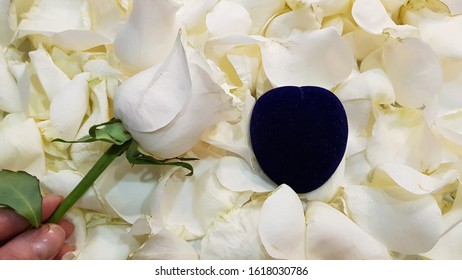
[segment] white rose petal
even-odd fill
[[[198,28],[203,28],[202,26],[205,22],[206,16],[209,11],[217,4],[218,0],[205,0],[199,2],[195,0],[184,0],[180,9],[177,14],[178,18],[183,24],[186,29],[191,30]]]
[[[272,191],[276,187],[275,184],[259,175],[243,160],[239,158],[229,156],[221,158],[216,168],[215,174],[220,184],[230,190],[237,192],[247,191],[260,192],[268,192]]]
[[[100,225],[88,228],[87,231],[86,243],[75,259],[82,260],[108,260],[127,259],[130,253],[137,249],[140,245],[138,241],[128,233],[128,226],[124,225]]]
[[[212,145],[236,154],[240,156],[253,166],[254,156],[249,143],[249,126],[251,113],[255,102],[255,98],[251,96],[249,92],[246,95],[241,121],[236,124],[232,124],[228,122],[218,122],[213,128],[203,135],[202,140]]]
[[[98,193],[117,214],[121,218],[130,223],[134,223],[138,218],[150,213],[150,198],[160,176],[159,170],[150,166],[144,166],[140,165],[132,166],[123,155],[114,161],[108,169],[100,176],[95,184]]]
[[[2,91],[0,95],[0,110],[11,113],[21,113],[23,108],[21,100],[20,90],[14,76],[10,71],[7,61],[4,55],[3,50],[0,50],[0,83],[2,86]]]
[[[88,73],[81,73],[74,77],[59,93],[54,96],[50,106],[50,119],[52,128],[57,131],[55,136],[66,140],[74,140],[77,133],[81,125],[88,108],[89,102],[89,96],[88,81],[90,74]]]
[[[367,99],[374,103],[383,104],[390,104],[394,103],[395,96],[393,86],[386,74],[383,70],[375,68],[358,74],[351,77],[339,86],[335,91],[341,101],[345,102],[346,101],[361,99]]]
[[[442,58],[450,60],[462,60],[462,31],[460,27],[462,24],[462,15],[451,17],[446,17],[446,18],[437,20],[428,18],[420,21],[419,28],[422,39],[430,45],[435,52]]]
[[[194,164],[194,177],[185,177],[183,172],[178,171],[171,176],[165,176],[165,179],[161,181],[155,190],[152,197],[151,208],[153,218],[163,221],[164,225],[168,230],[175,231],[183,231],[182,235],[186,240],[195,239],[203,236],[216,217],[223,214],[248,200],[250,193],[245,193],[239,194],[222,187],[214,175],[214,167],[217,163],[216,159],[202,159]]]
[[[109,121],[109,106],[107,98],[107,87],[104,81],[97,83],[96,85],[94,81],[90,86],[91,90],[90,97],[92,106],[91,110],[92,110],[91,114],[81,126],[75,138],[79,139],[89,134],[89,130],[92,126]],[[90,169],[107,149],[109,148],[109,143],[96,142],[94,143],[77,143],[71,146],[70,153],[73,161],[76,165],[77,169],[83,174],[87,173]]]
[[[69,78],[61,69],[56,66],[51,57],[43,48],[38,48],[38,49],[29,53],[31,59],[31,63],[35,70],[41,85],[43,88],[50,101],[70,82]]]
[[[301,31],[305,31],[316,30],[321,28],[321,24],[320,20],[316,14],[311,7],[308,6],[303,8],[291,11],[278,16],[271,21],[266,30],[265,37],[281,38],[285,38],[289,37],[291,33],[295,30]]]
[[[133,4],[133,9],[126,23],[120,29],[115,39],[114,44],[115,52],[118,58],[125,64],[134,71],[139,71],[150,67],[158,63],[167,57],[175,41],[179,29],[176,20],[176,14],[179,8],[173,1],[167,0],[136,0]]]
[[[250,15],[252,21],[252,25],[251,34],[260,34],[266,25],[272,18],[275,15],[280,11],[284,9],[285,5],[285,1],[281,0],[232,0],[232,2],[236,2],[246,8]]]
[[[455,111],[457,112],[450,113],[442,116],[435,121],[435,125],[439,133],[445,138],[453,142],[458,144],[462,144],[462,131],[461,127],[462,119],[462,111]]]
[[[27,115],[29,114],[30,89],[30,74],[26,63],[18,62],[9,63],[10,70],[14,77],[17,83],[18,88],[18,92],[21,105],[21,111]]]
[[[371,169],[371,166],[366,156],[366,151],[364,151],[356,154],[352,155],[346,159],[345,164],[345,173],[343,185],[355,185],[362,184],[367,180],[368,176]]]
[[[344,13],[350,4],[348,0],[305,0],[301,1],[298,1],[305,4],[306,5],[312,5],[321,9],[323,16],[326,17],[333,15],[338,14]]]
[[[376,50],[381,48],[386,41],[386,37],[382,35],[377,35],[369,33],[362,29],[357,29],[344,35],[343,37],[350,47],[353,52],[356,59],[361,61],[370,54]],[[361,64],[361,68],[363,68],[363,61]],[[367,42],[367,44],[361,43],[362,42]]]
[[[91,21],[90,10],[88,4],[85,0],[70,0],[65,2],[57,0],[41,0],[35,2],[18,26],[18,37],[21,38],[29,35],[42,35],[49,38],[52,43],[66,49],[73,50],[85,50],[112,42],[103,35],[95,32],[91,30]],[[44,39],[39,36],[33,37],[41,42]]]
[[[209,13],[206,17],[206,22],[207,28],[210,33],[212,37],[215,37],[231,33],[240,33],[249,34],[252,24],[248,11],[242,6],[234,2],[223,0],[217,3],[216,5]]]
[[[439,239],[438,243],[429,251],[421,255],[431,259],[442,260],[460,260],[462,257],[462,245],[460,237],[462,233],[462,223],[460,223],[450,231]]]
[[[378,166],[371,171],[370,178],[371,183],[374,184],[374,181],[378,181],[390,179],[394,181],[398,185],[404,189],[412,193],[421,195],[424,194],[430,194],[439,191],[444,187],[456,181],[459,172],[455,169],[446,171],[442,174],[435,172],[430,176],[422,173],[406,165],[394,163],[386,163]]]
[[[404,38],[416,32],[416,28],[412,26],[406,25],[398,25],[391,19],[383,5],[380,0],[356,0],[353,5],[352,10],[352,15],[357,24],[363,29],[373,34],[380,34],[384,32],[389,32],[394,37],[399,37]]]
[[[402,163],[422,172],[430,172],[435,170],[441,163],[442,150],[438,140],[429,127],[424,118],[423,112],[413,109],[401,108],[391,110],[382,115],[378,116],[372,131],[372,136],[369,141],[367,147],[367,157],[373,167],[379,164],[388,162],[395,163]]]
[[[72,222],[74,226],[74,230],[72,234],[65,242],[69,244],[75,244],[76,250],[67,253],[63,256],[62,260],[71,260],[75,258],[85,246],[87,235],[87,231],[85,218],[82,210],[77,208],[73,208],[65,215],[65,219]]]
[[[271,257],[279,259],[305,259],[305,219],[302,204],[297,194],[287,185],[282,185],[273,193],[267,198],[262,207],[258,227],[258,231],[262,242],[266,250]]]
[[[262,61],[265,72],[271,83],[275,86],[282,86],[286,85],[299,86],[311,85],[328,88],[332,88],[348,77],[353,69],[354,60],[351,51],[346,43],[333,28],[328,28],[315,31],[300,33],[294,33],[285,41],[279,42],[269,42],[262,46]]]
[[[401,41],[394,41],[386,45],[383,56],[384,69],[391,81],[395,90],[396,100],[400,105],[413,108],[417,108],[429,103],[433,100],[434,96],[438,94],[442,86],[442,70],[438,58],[430,46],[416,38],[407,38]]]
[[[308,259],[345,259],[349,260],[356,259],[389,259],[390,257],[387,248],[373,237],[363,230],[346,216],[327,204],[315,201],[308,204],[306,215],[307,216],[306,239],[306,253]]]
[[[5,46],[9,44],[12,38],[14,33],[13,31],[14,26],[12,26],[12,21],[10,17],[10,11],[11,1],[9,0],[1,0],[0,3],[0,44],[1,46]]]
[[[22,170],[27,172],[41,179],[45,172],[45,155],[43,149],[41,136],[36,123],[31,118],[27,118],[21,114],[9,114],[0,121],[0,145],[2,151],[0,155],[0,169],[6,169],[15,171]]]
[[[60,195],[64,197],[68,195],[77,185],[81,181],[83,177],[82,175],[72,171],[68,170],[61,170],[57,172],[49,171],[43,176],[43,178],[41,181],[41,186],[44,190],[46,192]],[[91,210],[104,213],[106,211],[106,207],[102,203],[100,198],[94,188],[91,188],[76,202],[75,207]]]
[[[152,236],[137,250],[130,256],[130,259],[135,260],[194,260],[198,259],[198,255],[194,249],[189,243],[168,231],[164,229],[159,233]]]
[[[441,2],[445,3],[450,9],[452,14],[454,15],[457,14],[462,14],[462,4],[460,1],[456,0],[441,0]]]
[[[266,259],[270,258],[260,240],[258,233],[258,224],[263,200],[259,200],[254,200],[246,204],[241,208],[233,209],[215,220],[208,230],[201,243],[201,259],[228,259],[232,260],[241,259]]]
[[[459,181],[457,188],[455,199],[451,208],[448,212],[443,215],[444,232],[436,245],[429,251],[423,254],[426,257],[436,259],[441,259],[445,260],[452,259],[462,259],[462,250],[461,252],[462,245],[460,235],[462,232],[462,187]]]
[[[423,195],[419,196],[415,195],[400,193],[398,197],[392,196],[380,188],[361,186],[358,185],[345,187],[345,198],[349,212],[353,220],[362,228],[386,246],[389,250],[405,254],[416,254],[425,252],[431,249],[436,243],[442,233],[443,227],[441,212],[434,198],[429,195]]]

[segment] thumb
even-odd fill
[[[20,260],[21,259],[37,260],[53,259],[59,252],[65,241],[65,231],[60,226],[53,224],[44,224],[37,228],[30,230],[19,235],[7,243],[2,247],[0,247],[0,259]]]

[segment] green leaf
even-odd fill
[[[23,171],[14,172],[7,170],[0,170],[0,204],[10,207],[16,211],[19,214],[26,218],[35,228],[41,224],[42,212],[42,197],[39,186],[39,180],[35,177]]]
[[[131,164],[156,165],[165,165],[178,166],[186,169],[190,171],[186,176],[193,176],[193,169],[192,165],[184,161],[199,160],[196,158],[180,158],[162,159],[157,159],[147,155],[141,153],[138,149],[138,144],[134,140],[128,149],[127,148],[126,155],[127,159]]]
[[[89,135],[83,137],[77,140],[73,141],[69,141],[61,139],[54,139],[53,142],[76,143],[88,143],[98,141],[102,141],[118,145],[122,145],[133,137],[126,131],[122,124],[120,120],[116,119],[112,119],[108,122],[92,126],[89,130]]]

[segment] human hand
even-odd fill
[[[64,243],[66,238],[70,236],[74,229],[73,224],[66,220],[62,220],[57,224],[44,224],[39,227],[28,230],[30,225],[26,219],[19,215],[9,208],[0,208],[0,259],[20,260],[59,259],[66,253],[75,250],[75,246]],[[47,220],[62,201],[62,197],[52,195],[43,197],[42,208],[42,221]]]

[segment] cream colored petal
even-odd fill
[[[232,1],[223,0],[218,2],[212,10],[207,14],[206,19],[206,23],[207,29],[212,37],[215,37],[232,33],[240,33],[247,34],[251,31],[252,23],[249,13],[244,7]]]
[[[218,0],[205,0],[199,2],[195,0],[184,0],[180,9],[177,14],[178,18],[182,23],[187,30],[190,30],[202,28],[206,18],[207,13],[217,4]]]
[[[2,111],[14,113],[18,113],[22,112],[21,99],[20,91],[17,83],[14,77],[10,71],[9,71],[7,62],[4,56],[3,50],[0,50],[0,83],[2,86],[2,91],[0,95],[0,111]]]
[[[16,22],[16,18],[11,18],[10,12],[11,6],[11,1],[7,0],[1,0],[0,3],[0,45],[5,46],[9,44],[14,34],[14,27],[16,27],[12,25],[15,20]]]
[[[345,187],[345,198],[349,212],[353,221],[380,242],[384,244],[389,250],[404,254],[416,254],[425,252],[429,250],[435,245],[443,231],[443,224],[441,212],[434,198],[430,195],[412,195],[409,193],[396,193],[393,197],[382,189],[357,185]]]
[[[55,194],[60,195],[64,197],[68,195],[77,185],[81,181],[83,177],[82,175],[72,171],[68,170],[61,170],[57,172],[48,171],[43,177],[41,181],[41,186],[46,193],[51,194]],[[105,206],[101,202],[100,198],[94,188],[90,188],[75,205],[75,207],[96,211],[101,212],[106,212]]]
[[[344,181],[343,185],[355,185],[364,184],[368,177],[369,173],[371,169],[371,166],[366,156],[366,151],[358,153],[347,158],[345,162],[345,172]]]
[[[39,81],[50,101],[67,85],[70,81],[69,77],[61,70],[56,66],[51,57],[44,49],[39,47],[38,49],[29,53],[32,65],[38,77]]]
[[[76,259],[81,260],[123,260],[127,259],[130,253],[137,249],[140,245],[138,241],[128,233],[129,226],[123,225],[98,225],[98,226],[87,228],[87,234],[86,243],[84,247],[77,256]]]
[[[18,28],[19,32],[18,35],[21,37],[31,34],[41,34],[47,36],[49,36],[55,33],[68,30],[88,30],[90,27],[90,22],[88,19],[88,7],[85,0],[71,0],[67,1],[53,0],[42,0],[36,1],[29,11],[25,15]]]
[[[386,36],[382,35],[377,35],[369,33],[361,28],[355,30],[344,35],[343,37],[350,47],[351,48],[356,59],[361,61],[376,50],[382,47],[386,40]]]
[[[413,108],[417,108],[427,104],[432,101],[435,95],[441,90],[442,84],[442,70],[438,58],[429,45],[416,38],[407,38],[400,41],[394,41],[386,45],[384,52],[384,69],[392,83],[395,90],[396,100],[400,105]]]
[[[198,255],[194,249],[189,243],[168,231],[164,229],[159,233],[152,236],[138,249],[130,256],[130,259],[135,260],[198,260]]]
[[[14,76],[17,83],[20,102],[21,104],[21,111],[27,115],[29,115],[29,111],[30,89],[30,74],[26,63],[20,62],[10,62],[9,67],[11,72]]]
[[[188,103],[191,97],[191,82],[185,53],[179,35],[175,44],[169,55],[163,62],[141,72],[123,82],[117,90],[114,100],[114,113],[115,117],[121,120],[126,128],[132,131],[141,132],[152,132],[168,125],[184,108]]]
[[[194,176],[190,177],[185,177],[185,172],[180,169],[171,176],[166,175],[156,188],[152,197],[151,208],[153,218],[162,221],[166,229],[175,232],[181,232],[178,235],[187,240],[196,239],[204,236],[207,230],[215,219],[219,216],[240,205],[249,199],[250,194],[246,193],[240,194],[229,190],[221,186],[214,175],[214,166],[218,163],[216,159],[210,159],[202,158],[201,160],[193,163],[194,169]]]
[[[299,9],[294,10],[283,14],[276,17],[271,21],[266,30],[265,37],[282,38],[280,39],[289,37],[291,33],[295,30],[301,31],[305,31],[316,30],[321,28],[321,20],[311,7],[307,6],[306,7]]]
[[[252,110],[255,103],[255,98],[250,95],[249,91],[245,98],[245,102],[242,114],[242,120],[235,124],[232,124],[228,122],[219,122],[211,129],[203,135],[202,140],[212,145],[236,154],[240,156],[247,161],[247,163],[254,167],[254,156],[248,141],[249,137],[248,133],[249,129],[249,122]]]
[[[220,260],[227,259],[231,260],[246,259],[266,259],[270,258],[267,253],[260,239],[258,232],[258,224],[263,201],[261,200],[254,200],[246,204],[241,208],[235,208],[214,220],[213,224],[209,228],[201,243],[201,250],[200,255],[201,259],[213,259]]]
[[[87,236],[87,232],[86,223],[83,211],[77,208],[73,208],[65,215],[65,219],[71,222],[74,226],[74,230],[72,234],[65,242],[69,244],[73,244],[77,247],[75,250],[67,253],[63,256],[62,260],[71,260],[75,258],[85,246]]]
[[[357,24],[363,29],[370,33],[374,34],[389,33],[393,37],[398,38],[396,37],[404,38],[414,34],[418,31],[415,27],[407,25],[398,25],[392,20],[387,11],[380,0],[356,0],[353,5],[352,10],[352,15]]]
[[[431,259],[440,260],[460,260],[462,257],[462,245],[460,237],[462,233],[462,223],[460,223],[450,231],[439,239],[438,243],[429,251],[422,254],[423,256]]]
[[[386,163],[378,166],[372,170],[369,179],[372,184],[380,184],[380,181],[392,180],[398,185],[409,192],[420,195],[433,193],[438,191],[457,180],[458,172],[457,170],[450,170],[441,174],[435,172],[430,176],[422,173],[406,165],[395,163]]]
[[[402,163],[422,172],[430,172],[435,170],[441,164],[442,149],[439,142],[426,122],[422,111],[413,109],[402,108],[390,110],[376,117],[377,118],[372,131],[372,136],[367,146],[367,157],[372,166],[377,166],[378,164],[390,162],[395,163]]]
[[[435,121],[435,125],[439,134],[445,138],[453,142],[458,144],[462,144],[462,131],[461,127],[462,119],[462,111],[458,109],[458,110],[440,117]],[[457,101],[454,103],[457,104]]]
[[[282,11],[285,7],[285,1],[281,0],[232,0],[232,2],[236,2],[246,8],[250,15],[252,21],[252,25],[251,34],[260,34],[263,30],[266,25],[278,12]]]
[[[327,204],[315,201],[308,204],[306,214],[307,218],[306,237],[306,253],[308,259],[346,259],[344,260],[364,259],[368,260],[375,259],[390,259],[390,255],[386,247],[352,221],[345,215]]]
[[[77,133],[82,123],[84,117],[88,109],[89,101],[89,92],[88,85],[89,73],[81,73],[73,78],[53,99],[50,106],[50,118],[51,126],[55,129],[57,134],[54,136],[67,140],[74,140]]]
[[[262,176],[260,176],[242,159],[230,156],[221,158],[216,168],[215,174],[220,184],[231,191],[240,192],[244,191],[263,192],[270,192],[277,186],[268,179],[265,180]]]
[[[324,17],[346,12],[350,3],[349,2],[348,0],[306,0],[304,1],[300,1],[305,3],[305,5],[313,5],[321,10]]]
[[[84,122],[77,133],[76,138],[78,139],[89,134],[89,130],[92,126],[109,121],[109,104],[107,94],[107,85],[104,80],[99,82],[95,81],[90,82],[90,88],[91,114]],[[77,168],[82,174],[86,174],[101,156],[109,147],[109,143],[97,142],[92,143],[77,143],[72,145],[70,151],[71,157]]]
[[[262,207],[258,226],[258,230],[261,241],[266,250],[271,257],[279,259],[305,259],[305,219],[302,204],[297,194],[287,185],[282,185],[266,199]]]
[[[286,85],[297,86],[303,86],[308,85],[332,88],[347,78],[353,69],[354,61],[351,51],[346,43],[333,28],[294,34],[285,41],[268,43],[262,46],[262,57],[263,67],[268,78],[274,86],[282,86]]]
[[[7,114],[0,122],[0,145],[1,149],[0,158],[0,169],[7,169],[15,171],[23,170],[41,179],[45,172],[45,155],[43,150],[42,139],[36,123],[31,118],[27,118],[21,114]]]
[[[462,49],[460,40],[462,33],[460,27],[462,23],[462,15],[458,15],[453,17],[447,17],[443,19],[437,20],[430,19],[421,21],[419,25],[419,29],[421,33],[422,40],[428,43],[431,47],[438,55],[439,57],[450,60],[462,60]]]
[[[453,15],[458,14],[462,14],[462,4],[460,1],[456,0],[441,0],[441,2],[445,3],[449,8],[451,11],[451,12]]]
[[[150,213],[150,198],[155,187],[158,182],[159,174],[159,169],[148,166],[139,165],[133,166],[126,160],[125,156],[121,156],[112,163],[111,165],[97,181],[95,184],[97,193],[108,205],[120,217],[129,223],[133,223],[139,218]]]
[[[374,103],[383,104],[392,104],[395,100],[395,96],[393,86],[386,74],[382,69],[375,68],[352,76],[339,86],[335,91],[341,101],[347,101],[359,99],[367,99]]]
[[[127,22],[120,28],[114,41],[115,52],[118,58],[134,72],[146,69],[164,60],[168,55],[175,41],[179,29],[176,20],[176,14],[178,7],[173,1],[157,0],[136,0],[133,4],[133,8]]]
[[[55,45],[63,49],[67,50],[78,51],[82,51],[86,50],[100,46],[107,45],[112,43],[112,41],[104,36],[96,32],[87,30],[66,30],[61,32],[54,34],[50,37],[51,42]]]
[[[113,42],[116,35],[118,29],[123,22],[127,20],[127,7],[122,6],[119,1],[93,0],[88,2],[89,6],[90,14],[91,18],[92,30],[102,35],[106,38]]]

